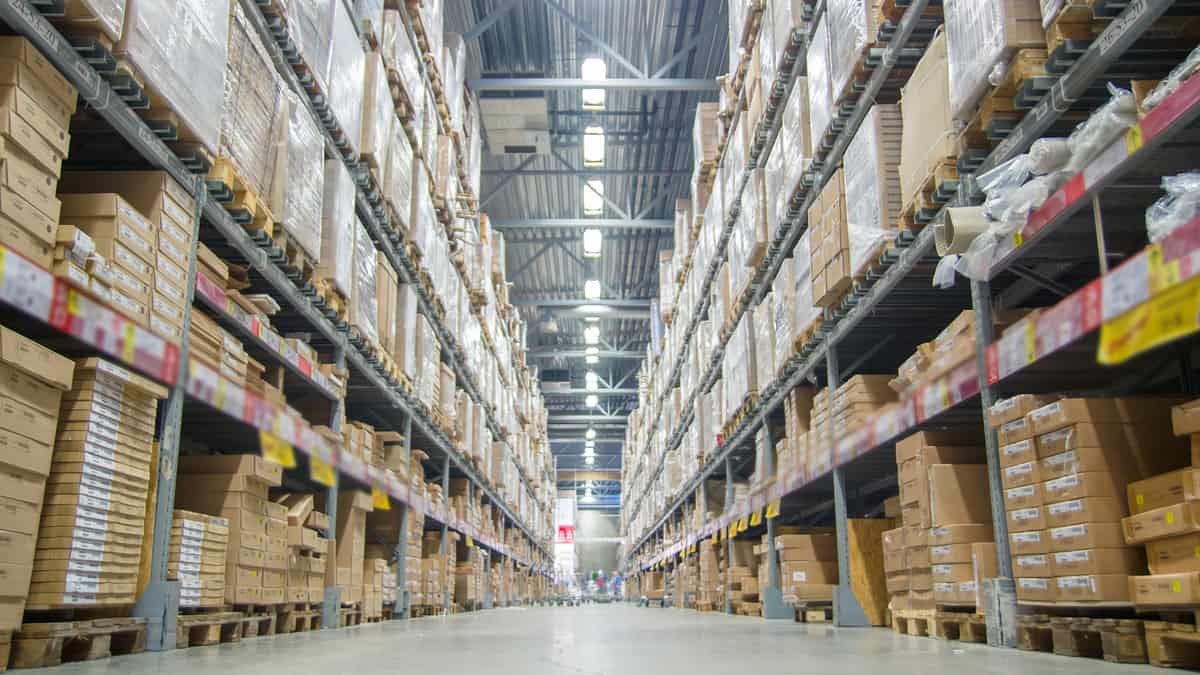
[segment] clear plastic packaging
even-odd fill
[[[337,3],[326,0],[290,0],[287,5],[287,21],[290,35],[297,46],[301,58],[315,82],[316,87],[322,92],[328,93],[327,85],[332,49],[334,10]]]
[[[1021,47],[1044,47],[1045,41],[1038,0],[945,0],[944,5],[950,89],[950,108],[955,119],[967,121],[974,113],[977,103],[989,86],[989,77],[993,75],[997,66],[1004,69],[1011,54]]]
[[[441,72],[445,97],[449,110],[452,129],[462,134],[464,121],[464,106],[463,95],[465,84],[466,50],[464,42],[461,35],[457,33],[445,33],[443,37],[443,68]]]
[[[383,27],[384,0],[354,0],[354,15],[358,17],[362,32],[372,38],[372,44],[381,39]]]
[[[1036,141],[1032,144],[1029,154],[1030,160],[1030,171],[1035,175],[1044,175],[1064,169],[1070,160],[1071,156],[1071,149],[1067,139],[1057,138],[1044,138]]]
[[[993,221],[1001,218],[1010,205],[1011,196],[1017,189],[1031,178],[1032,174],[1031,168],[1032,162],[1029,155],[1023,154],[1015,157],[978,176],[976,185],[985,195],[985,211]]]
[[[1146,213],[1146,222],[1148,235],[1151,242],[1159,242],[1176,229],[1200,216],[1200,172],[1189,172],[1162,178],[1162,187],[1167,194],[1149,207]]]
[[[365,63],[364,83],[362,105],[362,122],[359,146],[362,159],[373,169],[382,169],[387,161],[388,143],[391,137],[392,123],[396,116],[384,67],[379,54],[372,51],[367,57]]]
[[[1200,68],[1200,47],[1196,47],[1182,63],[1174,68],[1167,77],[1158,84],[1142,102],[1143,111],[1148,112],[1158,106],[1164,100],[1178,89],[1180,85],[1194,75]]]
[[[831,103],[835,103],[849,83],[862,55],[871,39],[868,33],[868,15],[870,3],[865,0],[826,0],[826,15],[829,20],[822,19],[829,29],[831,89]]]
[[[793,278],[794,265],[784,263],[779,269],[772,287],[772,292],[775,301],[773,307],[773,328],[775,336],[775,348],[773,358],[777,365],[781,365],[791,356],[791,347],[796,335],[794,331],[795,307],[795,284]]]
[[[286,133],[289,112],[283,84],[261,39],[238,3],[234,8],[229,30],[223,113],[221,119],[220,156],[230,159],[240,175],[259,198],[269,203],[273,202],[279,149]]]
[[[366,58],[353,19],[348,15],[345,3],[337,2],[335,8],[327,92],[331,110],[347,140],[355,152],[359,150],[358,146],[360,138],[363,112],[362,106],[365,66]]]
[[[792,275],[794,286],[793,302],[794,306],[793,333],[794,338],[804,334],[812,324],[822,317],[822,309],[815,304],[812,292],[811,273],[811,247],[809,232],[806,231],[799,239],[793,252],[793,264]]]
[[[322,204],[321,247],[319,273],[333,283],[335,288],[347,300],[351,298],[354,286],[355,206],[355,185],[352,177],[340,159],[331,159],[324,162],[325,180],[324,198]]]
[[[164,100],[196,139],[214,156],[218,153],[224,98],[216,92],[224,92],[230,19],[230,0],[178,0],[171,2],[152,0],[132,0],[127,2],[124,34],[115,51],[131,63],[146,83]]]
[[[116,42],[121,38],[126,12],[126,0],[74,0],[65,4],[65,17],[72,25],[93,27],[104,33],[111,41]]]
[[[776,32],[774,26],[774,2],[763,2],[760,32],[756,48],[758,52],[759,62],[760,97],[765,97],[773,88],[777,75],[777,60],[779,49],[776,40]]]
[[[810,135],[810,140],[814,148],[820,143],[832,118],[833,101],[831,89],[832,85],[830,65],[830,40],[828,26],[828,13],[822,15],[807,51],[807,75]]]
[[[354,263],[354,285],[351,303],[353,309],[350,319],[351,325],[358,328],[364,338],[372,344],[379,344],[378,319],[378,304],[376,294],[376,248],[365,227],[358,219],[354,217]]]
[[[775,356],[776,346],[774,324],[773,319],[775,315],[774,302],[774,296],[769,293],[758,307],[754,310],[759,319],[754,335],[756,343],[755,350],[756,381],[759,387],[764,387],[775,380]]]
[[[896,105],[875,105],[868,112],[861,126],[847,146],[844,159],[845,195],[847,231],[850,247],[850,276],[857,276],[874,258],[879,245],[892,236],[892,227],[898,220],[900,208],[898,163],[899,153],[899,111]]]
[[[412,214],[411,198],[413,186],[412,172],[414,164],[413,154],[402,123],[397,119],[393,119],[391,126],[391,139],[388,145],[388,158],[384,180],[384,197],[392,212],[393,218],[398,219],[397,227],[403,231],[407,231]]]
[[[1112,97],[1106,104],[1094,111],[1088,119],[1073,130],[1067,140],[1073,154],[1066,168],[1072,173],[1079,172],[1137,122],[1137,104],[1131,92],[1115,86],[1110,83],[1108,89]]]
[[[324,136],[304,102],[290,91],[286,93],[289,108],[286,146],[283,151],[283,169],[280,173],[280,187],[276,192],[277,198],[273,211],[291,238],[316,264],[320,264],[322,220],[322,199],[325,181],[324,154]]]

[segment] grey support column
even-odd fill
[[[328,629],[340,627],[340,588],[335,584],[326,586],[322,606],[322,627]],[[329,522],[327,537],[331,542],[336,542],[337,534],[338,486],[336,481],[334,485],[326,490],[327,515]],[[332,404],[330,428],[336,434],[341,434],[341,421],[344,415],[344,399],[338,398]],[[335,368],[340,371],[345,371],[346,355],[345,356],[346,342],[343,336],[336,346],[334,352]],[[336,564],[336,553],[328,556],[326,564]]]
[[[785,604],[783,600],[779,561],[775,543],[776,529],[775,519],[766,519],[766,548],[768,579],[768,585],[763,591],[763,618],[768,619],[783,619],[790,620],[794,618],[794,610]],[[764,414],[762,423],[767,445],[763,454],[765,465],[765,475],[771,476],[775,474],[775,439]]]
[[[870,622],[849,584],[850,574],[848,531],[848,514],[845,481],[842,469],[836,466],[837,459],[835,438],[837,430],[833,428],[833,408],[834,393],[840,384],[840,378],[835,345],[829,345],[826,349],[828,416],[827,426],[831,455],[835,464],[832,474],[834,493],[835,521],[838,562],[838,578],[839,582],[835,588],[833,605],[835,625],[842,627],[854,627],[869,626]]]
[[[443,463],[441,480],[442,490],[443,519],[441,533],[440,551],[444,567],[442,577],[443,612],[449,614],[450,602],[450,593],[446,590],[449,586],[448,576],[454,572],[447,564],[449,549],[448,534],[449,504],[450,457],[447,452]]]
[[[727,537],[726,568],[726,577],[723,585],[725,598],[724,609],[725,613],[732,614],[733,609],[728,586],[729,570],[733,563],[735,547],[733,542],[733,538],[728,536],[728,526],[725,533]],[[734,477],[732,459],[727,455],[725,459],[725,498],[724,513],[732,510],[735,494],[733,481]]]
[[[408,519],[411,517],[407,503],[400,503],[399,528],[395,552],[397,560],[396,587],[397,585],[395,604],[393,610],[393,619],[405,619],[410,617],[410,598],[407,588],[407,553]],[[411,451],[412,413],[408,412],[404,416],[403,433],[404,437],[406,469],[406,482],[411,470]]]
[[[986,348],[994,339],[994,329],[990,285],[985,282],[971,282],[971,293],[975,319],[976,358],[985,440],[992,517],[997,556],[997,579],[985,582],[984,595],[986,610],[988,643],[997,646],[1016,646],[1016,616],[1017,610],[1010,549],[1010,543],[1004,506],[997,432],[987,422],[988,412],[995,400],[994,392],[987,381]]]

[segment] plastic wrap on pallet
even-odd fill
[[[834,104],[846,89],[871,39],[870,29],[874,23],[869,17],[871,3],[866,0],[827,0],[826,11],[827,20],[826,24],[829,29],[831,89]]]
[[[672,313],[675,303],[674,285],[675,271],[673,264],[673,251],[669,249],[659,252],[659,309],[664,318]]]
[[[992,0],[985,2],[974,0],[945,0],[944,7],[950,87],[950,106],[955,119],[966,121],[973,116],[978,101],[990,86],[989,78],[997,67],[1004,67],[1014,50],[1022,46],[1044,48],[1044,33],[1041,26],[1041,13],[1038,0]]]
[[[482,132],[477,105],[471,105],[467,107],[466,122],[466,127],[468,138],[468,144],[466,160],[467,165],[466,169],[468,186],[472,195],[478,197],[482,194],[481,189],[482,167]],[[469,92],[465,95],[469,96]]]
[[[1043,28],[1047,28],[1052,24],[1063,6],[1064,0],[1040,0],[1040,3]]]
[[[742,177],[745,168],[744,155],[744,127],[746,123],[744,119],[728,135],[725,148],[718,171],[718,178],[722,183],[722,190],[726,198],[720,222],[723,222],[731,216],[732,211],[738,204],[732,196],[738,194],[738,184]]]
[[[729,0],[728,5],[729,17],[729,38],[728,42],[730,73],[735,70],[743,52],[741,48],[741,40],[745,27],[750,4],[750,0]]]
[[[409,219],[409,238],[423,256],[425,243],[436,224],[436,215],[429,190],[428,174],[423,164],[419,163],[413,163],[413,183],[410,196],[411,204],[411,211]]]
[[[955,156],[957,136],[949,102],[949,83],[946,34],[943,30],[933,38],[904,88],[901,97],[901,112],[904,120],[900,164],[901,198],[906,201],[912,198],[925,180],[940,162],[951,160]]]
[[[366,54],[362,106],[362,120],[359,147],[362,158],[373,168],[382,169],[386,162],[389,142],[392,130],[392,123],[396,116],[385,70],[379,53],[371,52]]]
[[[324,162],[324,197],[322,201],[321,244],[319,273],[330,280],[345,299],[351,298],[354,282],[353,266],[355,237],[355,184],[344,163],[339,159],[331,159]]]
[[[420,58],[405,26],[400,11],[388,9],[384,13],[384,28],[380,49],[386,69],[397,77],[411,108],[408,112],[413,121],[413,128],[419,131],[422,127],[423,97],[419,95],[423,88],[420,70]]]
[[[891,237],[900,212],[899,177],[896,162],[900,120],[900,114],[897,105],[876,104],[869,110],[860,127],[847,146],[844,159],[845,195],[848,236],[850,247],[850,275],[857,276],[872,259],[880,244]]]
[[[358,152],[363,113],[362,104],[366,56],[353,20],[349,15],[344,3],[336,3],[333,26],[333,37],[330,57],[328,99],[333,114],[353,151]]]
[[[358,18],[360,27],[364,35],[370,35],[375,40],[381,40],[383,25],[384,0],[354,0],[354,15]]]
[[[748,395],[757,392],[755,349],[755,308],[748,308],[735,328],[727,345],[722,367],[722,374],[725,386],[726,415],[732,415],[744,403]]]
[[[411,198],[413,187],[413,154],[402,124],[397,118],[391,121],[390,141],[388,145],[388,157],[384,179],[384,198],[391,208],[394,218],[398,219],[396,226],[402,231],[407,231],[412,212]]]
[[[794,340],[804,334],[807,329],[822,316],[822,309],[815,304],[812,292],[811,275],[811,246],[809,233],[805,232],[799,239],[793,252],[793,261],[792,276],[794,292],[792,298],[794,308],[792,336]]]
[[[219,145],[224,98],[213,93],[225,91],[225,85],[230,9],[229,0],[179,0],[171,3],[154,0],[127,0],[124,35],[114,51],[132,63],[142,78],[182,121],[191,135],[215,156]]]
[[[276,198],[272,203],[272,211],[289,236],[316,264],[320,263],[321,246],[322,202],[325,181],[324,152],[324,136],[304,102],[290,90],[286,94],[288,105],[287,141],[281,154],[280,189],[275,191]]]
[[[354,247],[353,252],[354,284],[351,304],[352,310],[350,318],[351,325],[358,328],[364,338],[371,344],[377,344],[379,340],[378,321],[378,305],[376,295],[376,249],[364,225],[354,217]]]
[[[828,26],[828,13],[821,16],[806,53],[810,140],[814,150],[819,145],[832,119],[833,110],[832,77],[830,66],[830,38]]]
[[[793,279],[794,265],[785,264],[780,266],[772,287],[774,302],[772,313],[773,330],[775,338],[773,358],[777,369],[790,357],[792,344],[795,338],[794,326],[795,316],[795,285]]]
[[[223,112],[221,118],[220,155],[230,160],[255,194],[266,203],[273,203],[275,190],[283,188],[276,180],[278,153],[286,131],[289,111],[284,86],[258,33],[238,3],[235,7],[229,29]]]
[[[441,348],[435,331],[429,319],[423,315],[419,315],[417,322],[417,347],[418,357],[414,387],[416,398],[427,405],[432,406],[435,379],[440,380],[440,360]]]
[[[760,86],[759,98],[764,98],[769,95],[774,85],[778,72],[778,66],[779,46],[776,40],[776,35],[774,11],[775,0],[764,0],[762,14],[760,31],[757,45]]]
[[[285,5],[289,34],[300,53],[300,57],[314,81],[316,88],[323,93],[328,93],[327,85],[332,46],[334,11],[336,3],[325,0],[291,0]]]
[[[424,101],[423,108],[426,112],[423,118],[423,125],[421,143],[422,155],[432,166],[432,161],[437,149],[440,121],[437,105],[432,91],[426,87],[422,87]]]
[[[104,34],[111,42],[116,42],[121,38],[126,12],[126,0],[72,0],[63,6],[64,14],[63,18],[68,21],[71,29],[95,30]]]
[[[775,370],[776,334],[774,329],[775,301],[773,294],[768,293],[761,304],[755,308],[755,312],[760,318],[754,330],[756,379],[758,386],[763,387],[774,381]]]
[[[402,284],[398,287],[395,331],[396,335],[396,348],[393,356],[403,373],[409,378],[410,382],[414,379],[418,362],[417,345],[417,335],[418,325],[417,320],[419,303],[416,288],[413,284]]]
[[[442,68],[441,72],[443,85],[443,91],[449,110],[451,128],[461,134],[464,129],[464,109],[463,94],[465,83],[466,52],[464,41],[459,33],[445,33],[443,37]]]

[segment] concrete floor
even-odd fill
[[[61,675],[77,673],[151,674],[294,675],[305,673],[372,675],[390,673],[515,674],[656,675],[762,675],[799,672],[863,674],[906,673],[933,675],[965,673],[1019,675],[1067,674],[1139,674],[1164,671],[1144,666],[1120,666],[1093,659],[1079,659],[897,635],[886,629],[840,629],[680,610],[649,609],[617,604],[566,608],[503,609],[436,618],[389,622],[341,630],[251,639],[238,643],[64,665],[45,672]]]

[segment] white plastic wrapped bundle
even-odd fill
[[[821,17],[806,53],[807,63],[807,74],[810,138],[814,149],[820,142],[832,118],[832,102],[829,33],[826,13]]]
[[[735,70],[743,52],[741,48],[741,39],[744,31],[749,2],[745,0],[730,0],[728,4],[729,16],[729,37],[728,44],[730,73]]]
[[[795,285],[793,279],[794,265],[785,263],[779,269],[772,287],[772,293],[774,300],[772,311],[773,330],[775,337],[775,346],[773,358],[777,368],[781,365],[790,357],[792,344],[796,336],[795,329]]]
[[[286,94],[289,108],[286,145],[283,154],[283,169],[280,173],[281,187],[276,191],[277,199],[272,209],[293,241],[318,265],[321,261],[322,201],[325,180],[324,153],[324,136],[303,102],[289,90]]]
[[[899,215],[900,209],[898,162],[900,133],[899,111],[896,105],[875,105],[868,112],[861,126],[847,146],[844,161],[846,215],[850,250],[850,275],[856,277],[872,259],[879,244],[892,236],[891,230]]]
[[[423,127],[421,131],[421,153],[426,160],[431,162],[437,150],[440,118],[432,91],[426,87],[422,87],[421,94],[424,98],[423,109],[426,113],[423,117]]]
[[[944,5],[950,89],[950,107],[955,119],[967,121],[974,113],[977,102],[990,85],[988,80],[994,68],[1005,66],[1012,53],[1020,47],[1044,47],[1044,33],[1041,27],[1041,9],[1038,0],[945,0]]]
[[[116,42],[121,38],[126,10],[126,0],[73,0],[73,2],[67,2],[64,8],[65,14],[64,18],[69,21],[73,28],[85,27],[103,32],[111,41]]]
[[[868,17],[870,9],[868,0],[827,0],[826,9],[827,22],[823,20],[830,29],[829,44],[832,102],[836,101],[846,89],[861,57],[871,40]]]
[[[396,226],[403,231],[407,229],[412,213],[411,198],[413,187],[412,169],[414,164],[412,151],[402,123],[397,119],[392,119],[390,141],[388,145],[388,158],[384,180],[384,198],[391,207],[394,218],[400,219]]]
[[[812,294],[811,271],[811,254],[809,233],[805,232],[799,239],[793,252],[793,258],[792,279],[794,283],[793,306],[795,311],[793,322],[793,336],[797,337],[802,334],[815,322],[821,318],[823,310],[815,304]]]
[[[421,163],[413,163],[413,185],[410,198],[412,207],[409,223],[409,235],[412,240],[424,254],[424,246],[436,222],[436,215],[428,187],[428,174]]]
[[[361,130],[364,75],[366,58],[353,19],[348,15],[345,4],[338,2],[335,9],[328,81],[328,98],[332,112],[352,149],[357,153]]]
[[[722,156],[718,178],[722,183],[722,190],[724,195],[731,196],[739,194],[737,189],[745,167],[744,156],[744,127],[747,123],[743,117],[738,126],[731,131],[726,142],[725,150]],[[734,199],[730,198],[725,200],[721,223],[728,219],[735,204]]]
[[[1072,173],[1081,171],[1137,122],[1137,105],[1131,92],[1109,84],[1108,88],[1112,98],[1104,105],[1092,113],[1088,119],[1073,130],[1068,139],[1072,155],[1066,169]]]
[[[440,343],[434,330],[428,318],[423,315],[418,315],[417,342],[418,358],[414,388],[417,399],[431,406],[434,402],[434,396],[435,380],[440,386]]]
[[[1172,176],[1164,177],[1161,185],[1167,194],[1152,205],[1146,212],[1146,224],[1150,241],[1156,243],[1166,238],[1170,233],[1200,216],[1200,172],[1189,172]]]
[[[380,40],[383,32],[383,22],[384,0],[354,0],[354,13],[359,19],[361,28],[364,34],[370,35],[376,40]]]
[[[725,386],[727,408],[726,412],[727,416],[736,411],[751,393],[757,393],[755,349],[755,309],[751,308],[746,311],[734,331],[728,343],[722,366]]]
[[[289,112],[283,84],[261,39],[238,3],[234,8],[229,30],[223,113],[221,117],[220,156],[230,159],[241,177],[260,198],[271,204],[274,195],[279,148],[284,140]]]
[[[114,52],[131,62],[148,86],[163,98],[195,138],[213,155],[217,154],[224,101],[216,92],[224,92],[230,13],[229,0],[178,0],[171,2],[156,0],[127,0],[124,33]]]
[[[444,92],[450,114],[451,127],[462,135],[464,120],[464,106],[463,95],[465,84],[466,51],[464,42],[461,35],[457,33],[444,33],[443,38],[443,51],[442,55],[443,67],[441,72]]]
[[[384,27],[380,50],[386,68],[398,77],[405,96],[413,107],[421,109],[421,97],[417,95],[423,88],[420,70],[420,58],[405,27],[400,11],[389,9],[384,12]],[[415,129],[422,129],[421,121],[414,118]]]
[[[763,7],[761,25],[757,47],[759,60],[760,96],[765,97],[769,94],[774,85],[778,71],[777,60],[780,49],[776,41],[776,33],[774,25],[774,7],[776,3],[772,0],[764,0]]]
[[[1170,95],[1176,91],[1182,83],[1186,81],[1200,69],[1200,46],[1192,51],[1184,62],[1172,69],[1171,73],[1158,84],[1143,101],[1142,106],[1145,112],[1151,111]]]
[[[324,196],[322,203],[321,245],[319,273],[333,282],[335,289],[347,299],[351,298],[354,285],[353,263],[355,240],[355,185],[352,177],[340,159],[325,160],[324,169]]]
[[[373,52],[366,56],[362,105],[362,121],[359,145],[362,159],[375,169],[382,169],[387,161],[388,144],[392,134],[392,125],[396,115],[385,70],[379,53]]]
[[[334,12],[336,3],[325,0],[290,0],[287,6],[287,18],[289,33],[299,49],[301,58],[313,78],[318,89],[323,92],[328,93],[327,85],[332,47]]]
[[[351,325],[358,328],[364,338],[372,344],[379,344],[377,291],[376,286],[376,248],[365,227],[358,219],[354,217],[354,288],[351,302],[352,312],[350,319]]]
[[[755,351],[756,382],[759,387],[764,387],[774,381],[776,365],[775,359],[776,347],[776,334],[774,329],[775,301],[774,295],[769,293],[754,311],[759,318],[753,335],[756,342]]]
[[[417,312],[419,303],[414,284],[400,284],[398,289],[397,300],[396,350],[394,356],[400,368],[411,381],[415,376],[417,365]]]

